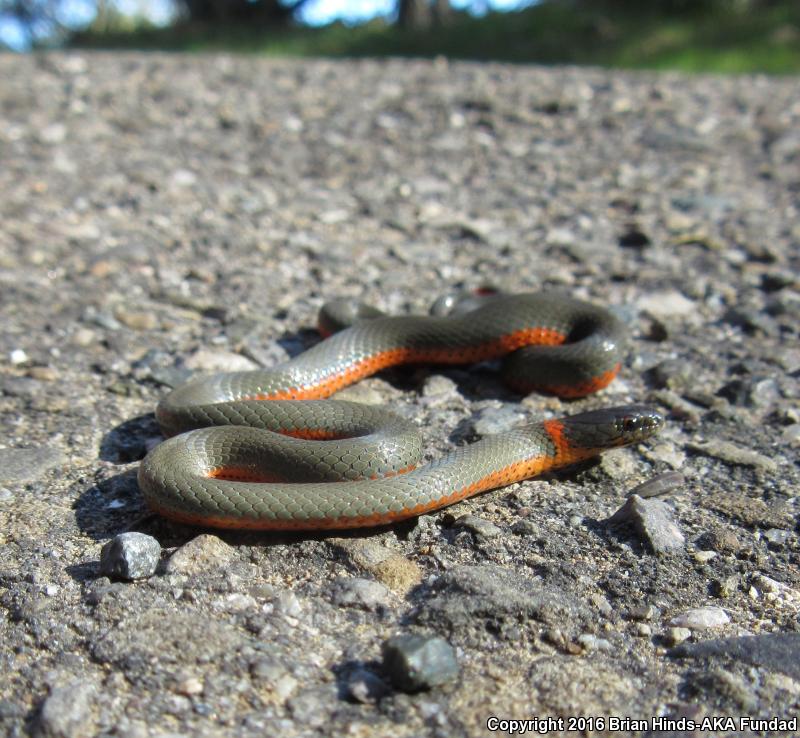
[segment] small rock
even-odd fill
[[[463,515],[456,519],[453,527],[465,529],[473,533],[478,537],[487,539],[496,537],[503,534],[502,529],[489,521],[474,515]]]
[[[129,310],[125,308],[119,308],[114,311],[114,316],[120,323],[133,330],[144,331],[153,330],[157,325],[157,321],[156,317],[152,312]]]
[[[116,536],[104,545],[101,551],[101,572],[109,576],[129,580],[149,577],[155,572],[160,559],[161,547],[156,539],[148,535],[136,532],[128,532]]]
[[[722,608],[711,606],[705,607],[693,608],[673,618],[669,623],[674,626],[683,627],[693,629],[703,629],[720,627],[730,622],[730,618]]]
[[[352,672],[347,681],[347,693],[354,701],[366,704],[374,703],[378,701],[389,693],[390,689],[386,682],[374,673],[366,669],[360,668]]]
[[[186,360],[185,364],[188,369],[199,372],[217,372],[250,371],[259,368],[256,363],[240,354],[223,350],[199,349]]]
[[[717,579],[712,582],[712,592],[718,597],[723,599],[731,596],[739,588],[739,579],[735,574],[724,579]]]
[[[632,607],[628,612],[628,617],[634,620],[644,621],[653,619],[657,612],[655,608],[651,605],[643,605],[645,604]]]
[[[752,583],[760,592],[769,593],[779,593],[787,589],[788,586],[763,574],[755,574],[752,578]]]
[[[338,696],[335,684],[330,684],[317,687],[309,688],[297,693],[288,700],[287,706],[295,721],[311,728],[320,729],[330,724],[329,706],[336,703]]]
[[[472,421],[472,427],[474,432],[481,437],[488,435],[492,435],[508,431],[517,426],[525,419],[525,415],[518,410],[515,406],[507,405],[500,407],[487,407],[482,409]]]
[[[674,646],[679,644],[687,640],[691,637],[692,633],[690,629],[683,627],[671,627],[664,633],[664,639],[667,645]]]
[[[234,556],[235,550],[215,535],[208,534],[201,534],[188,542],[175,551],[166,563],[165,569],[168,574],[192,574],[221,567],[228,563]]]
[[[530,520],[526,519],[522,519],[514,523],[512,527],[512,532],[517,535],[524,536],[532,536],[540,534],[540,528]]]
[[[381,607],[388,606],[391,595],[390,591],[385,585],[373,580],[354,577],[349,578],[341,577],[333,582],[332,603],[341,607],[354,607],[366,610],[376,610]]]
[[[250,671],[252,677],[268,689],[280,699],[285,700],[294,692],[298,685],[298,681],[291,674],[285,664],[272,656],[266,655],[251,664]]]
[[[175,685],[175,691],[180,695],[191,697],[201,694],[204,690],[204,684],[202,680],[196,677],[189,676],[182,679]]]
[[[73,334],[70,341],[76,346],[85,348],[93,344],[98,341],[98,336],[96,332],[86,327],[78,327]]]
[[[673,511],[671,507],[661,500],[653,499],[643,499],[637,495],[631,495],[622,507],[606,521],[611,524],[624,522],[631,523],[637,531],[648,543],[654,552],[658,554],[670,554],[683,550],[685,539],[673,518]]]
[[[613,646],[610,641],[591,634],[581,634],[577,639],[578,643],[587,651],[596,651],[609,652],[613,651]]]
[[[775,547],[779,547],[783,546],[788,542],[792,535],[790,531],[772,528],[763,533],[763,538],[767,540],[769,544]]]
[[[660,474],[636,486],[627,493],[629,497],[635,495],[645,499],[664,495],[682,486],[686,482],[684,477],[680,472],[674,471]]]
[[[27,375],[39,381],[52,382],[57,380],[60,375],[53,367],[47,366],[36,366],[30,368],[27,373]]]
[[[784,428],[781,434],[781,440],[785,443],[796,446],[800,445],[800,423],[794,423]]]
[[[434,374],[426,379],[422,387],[422,395],[427,406],[434,406],[458,395],[458,389],[456,383],[451,379],[442,375]]]
[[[26,352],[22,349],[15,349],[10,352],[9,357],[10,363],[15,366],[18,366],[24,364],[30,360]]]
[[[653,292],[647,293],[636,301],[639,309],[648,313],[658,319],[667,319],[685,317],[697,313],[697,304],[676,290],[667,290],[669,291]]]
[[[444,638],[414,634],[404,634],[388,639],[383,646],[383,666],[395,687],[408,692],[412,692],[431,688],[452,681],[458,676],[459,668],[453,648]]]
[[[76,680],[68,684],[52,688],[49,695],[42,704],[34,734],[40,738],[79,738],[93,734],[91,709],[96,697],[95,687],[83,681]]]
[[[635,630],[636,634],[641,637],[648,637],[652,635],[652,630],[651,626],[645,623],[638,623]]]
[[[775,460],[755,451],[727,441],[715,439],[706,443],[689,442],[686,446],[689,450],[709,456],[734,464],[752,467],[762,471],[773,473],[777,472],[779,467]]]
[[[720,553],[728,553],[735,554],[741,549],[742,545],[738,537],[734,531],[728,528],[713,531],[702,538],[704,542],[713,550]]]
[[[713,559],[718,555],[715,551],[697,551],[694,555],[694,559],[699,563],[703,564],[707,563]]]
[[[347,557],[349,561],[361,570],[373,575],[376,580],[384,584],[391,590],[400,594],[404,594],[414,586],[420,583],[422,576],[422,571],[418,564],[392,551],[376,541],[341,538],[339,539],[329,539],[329,544]]]
[[[283,590],[277,594],[273,601],[274,612],[287,618],[299,618],[303,613],[303,604],[296,594],[290,590]]]

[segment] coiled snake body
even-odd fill
[[[447,316],[372,317],[337,332],[304,353],[271,370],[220,374],[190,382],[167,395],[155,412],[165,434],[174,436],[152,450],[139,467],[139,485],[151,509],[169,518],[186,523],[225,528],[312,530],[371,526],[406,519],[496,487],[500,487],[648,437],[659,429],[664,421],[655,410],[639,406],[605,409],[527,425],[457,449],[435,462],[416,469],[421,452],[419,435],[412,424],[381,408],[325,398],[349,384],[389,366],[406,363],[463,364],[505,356],[504,374],[507,383],[522,391],[536,389],[565,397],[579,397],[603,388],[617,375],[623,355],[624,331],[619,321],[603,308],[562,296],[546,294],[495,296]]]

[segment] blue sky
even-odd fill
[[[388,16],[395,8],[395,0],[307,0],[300,13],[300,20],[310,25],[323,25],[338,19],[350,23],[358,23],[379,16]],[[159,24],[166,24],[172,16],[173,6],[170,0],[108,0],[110,4],[127,14],[144,16]],[[59,20],[67,25],[79,27],[91,21],[94,16],[96,4],[93,0],[62,0]],[[461,8],[470,7],[479,14],[490,8],[497,10],[510,10],[525,4],[531,4],[531,0],[451,0],[453,6]],[[10,22],[0,19],[0,40],[15,49],[24,50],[27,40],[21,29]]]

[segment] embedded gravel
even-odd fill
[[[287,61],[221,56],[52,54],[0,57],[0,418],[0,733],[10,736],[475,736],[488,734],[490,719],[581,718],[600,735],[661,735],[653,722],[604,731],[597,718],[791,718],[800,712],[800,543],[798,537],[800,418],[800,82],[792,78],[702,76],[421,61]],[[501,384],[495,367],[394,369],[341,393],[357,401],[385,404],[421,427],[428,458],[521,421],[633,401],[654,404],[668,415],[668,428],[649,443],[609,454],[597,463],[479,496],[410,523],[347,535],[210,534],[147,516],[136,482],[137,463],[160,438],[151,412],[160,396],[195,372],[271,366],[315,343],[316,310],[327,298],[356,296],[392,313],[424,312],[441,293],[488,283],[512,292],[556,288],[612,307],[631,328],[631,353],[620,378],[598,396],[571,402],[535,395],[519,398]],[[431,676],[428,690],[404,692],[381,659],[385,641],[407,633],[448,641],[458,664]],[[152,574],[133,581],[108,578],[101,570],[101,548],[129,529],[155,537],[163,550]],[[662,473],[681,472],[649,486],[659,503],[635,502],[640,520],[615,515],[630,490]]]

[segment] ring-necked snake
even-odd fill
[[[543,293],[485,298],[456,305],[449,316],[384,317],[375,312],[332,335],[309,350],[271,370],[220,374],[192,381],[172,391],[159,405],[155,414],[165,435],[174,436],[152,450],[139,467],[139,485],[151,509],[179,522],[223,528],[314,530],[371,526],[398,521],[446,506],[458,500],[594,456],[606,449],[640,441],[658,431],[664,420],[655,410],[639,406],[604,409],[523,426],[459,448],[431,463],[416,469],[421,453],[419,434],[412,424],[381,408],[350,402],[319,399],[383,368],[404,363],[463,364],[505,356],[504,378],[522,392],[536,389],[566,397],[584,396],[607,385],[618,371],[623,354],[624,332],[620,322],[605,309],[560,295]],[[326,330],[338,328],[327,320]]]

